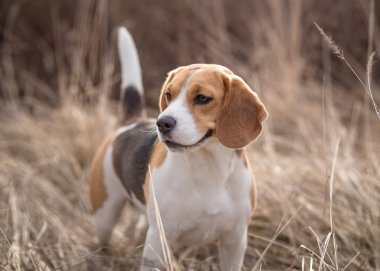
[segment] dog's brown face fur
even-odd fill
[[[267,116],[267,111],[257,96],[242,79],[223,66],[206,64],[198,64],[178,68],[170,72],[163,86],[160,99],[160,105],[161,111],[165,111],[172,102],[176,100],[181,91],[186,91],[186,104],[194,119],[197,129],[200,134],[204,134],[211,129],[214,134],[226,147],[235,148],[241,148],[245,146],[255,139],[262,132],[262,123]]]

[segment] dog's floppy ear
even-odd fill
[[[216,121],[216,136],[224,146],[236,149],[243,148],[258,137],[262,130],[262,124],[268,115],[265,107],[256,94],[241,78],[235,75],[230,75],[224,74],[223,77],[225,89],[225,96],[223,105],[219,116]]]
[[[182,67],[180,67],[178,68],[173,70],[168,73],[165,81],[162,87],[160,96],[159,100],[159,104],[160,112],[164,111],[167,107],[168,106],[167,103],[165,96],[165,91],[169,83],[170,83],[174,76]]]
[[[167,107],[167,102],[165,96],[165,91],[169,82],[171,81],[174,76],[174,71],[172,71],[168,73],[165,81],[161,89],[161,92],[159,100],[159,104],[160,112],[164,111]]]

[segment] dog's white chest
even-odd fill
[[[251,214],[250,193],[251,181],[249,172],[233,151],[229,150],[210,154],[206,152],[201,155],[191,154],[182,154],[170,153],[165,163],[159,168],[153,171],[151,181],[154,185],[155,193],[167,238],[174,246],[189,245],[200,245],[218,240],[221,234],[238,228],[239,224],[245,224]],[[150,225],[155,224],[156,220],[150,192],[150,198],[148,202],[148,217]]]
[[[182,209],[182,213],[178,212],[176,216],[179,222],[175,227],[169,226],[169,230],[177,232],[175,239],[179,245],[199,245],[217,240],[220,236],[221,232],[226,231],[230,228],[232,228],[235,222],[235,209],[228,191],[224,188],[220,188],[213,191],[196,191],[196,190],[188,195],[183,195],[184,201],[181,205]]]

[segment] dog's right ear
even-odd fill
[[[165,95],[165,92],[168,86],[172,80],[174,76],[182,67],[180,67],[178,68],[173,70],[168,73],[163,85],[161,89],[161,92],[159,100],[159,104],[160,112],[164,111],[167,107],[168,106]]]
[[[263,121],[267,118],[268,114],[266,108],[257,95],[241,78],[235,75],[224,75],[225,93],[224,103],[219,116],[216,121],[216,136],[224,146],[231,148],[238,149],[243,148],[258,137],[263,129]]]

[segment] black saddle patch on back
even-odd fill
[[[154,121],[145,121],[139,123],[132,129],[118,135],[113,144],[113,160],[115,171],[130,195],[134,195],[137,199],[145,204],[144,191],[143,187],[145,182],[146,173],[148,169],[148,165],[151,155],[153,146],[157,139],[157,135]]]

